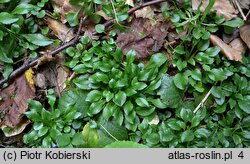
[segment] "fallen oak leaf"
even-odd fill
[[[230,60],[238,61],[242,62],[242,52],[233,48],[229,45],[223,42],[219,37],[215,35],[211,35],[210,38],[210,40],[214,46],[218,46],[221,50],[221,53]]]

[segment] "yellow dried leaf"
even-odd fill
[[[28,83],[31,89],[35,92],[35,88],[34,83],[35,85],[34,78],[34,73],[32,69],[30,67],[29,69],[25,71],[25,76]]]

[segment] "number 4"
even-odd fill
[[[239,158],[243,159],[244,158],[243,151],[241,151],[238,156]]]

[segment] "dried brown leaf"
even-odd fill
[[[242,62],[242,52],[237,50],[233,48],[229,45],[223,42],[219,37],[215,35],[211,35],[210,38],[211,41],[214,46],[216,46],[220,47],[221,51],[222,54],[230,60],[238,61]]]
[[[65,25],[57,20],[53,19],[49,17],[46,17],[45,20],[46,20],[48,25],[50,29],[54,32],[55,36],[63,42],[68,42],[72,39],[74,38],[73,30],[69,28]]]
[[[65,55],[63,54],[59,55],[58,55],[56,60],[57,64],[56,66],[57,72],[57,80],[58,90],[55,92],[59,95],[61,94],[66,87],[65,81],[69,78],[70,72],[70,70],[66,67],[64,66],[65,62],[64,64]]]
[[[232,42],[231,41],[229,45],[233,48],[239,51],[243,54],[245,53],[247,48],[245,44],[242,39],[238,38],[234,39]]]
[[[102,17],[106,20],[111,20],[112,18],[113,17],[109,17],[103,10],[100,10],[95,13],[99,15]]]
[[[146,6],[148,7],[145,7],[136,11],[135,10],[135,14],[136,18],[145,18],[152,19],[154,15],[154,12],[150,6]]]
[[[134,7],[134,0],[126,0],[125,4],[129,5],[130,6]]]
[[[2,99],[0,102],[0,112],[4,113],[4,117],[0,122],[0,124],[3,125],[14,128],[15,126],[21,122],[24,112],[26,112],[28,108],[28,104],[27,106],[29,100],[34,98],[35,96],[35,92],[31,89],[29,84],[24,74],[17,78],[16,78],[14,82],[12,83],[6,88],[0,91],[0,97],[1,95]]]
[[[216,0],[214,5],[211,10],[213,11],[217,10],[217,15],[223,16],[226,20],[230,20],[236,17],[237,17],[235,8],[234,7],[230,2],[231,1],[225,0]],[[201,2],[201,0],[192,0],[192,8],[195,10],[197,10],[199,5]],[[203,3],[200,9],[202,13],[203,12],[204,12],[209,2],[209,0],[202,0],[202,4]]]
[[[60,13],[61,17],[61,21],[64,25],[67,21],[66,20],[66,14],[69,12],[75,12],[79,10],[80,8],[76,6],[71,5],[69,2],[71,0],[50,0],[50,2],[51,2],[55,12],[56,12]]]
[[[149,19],[137,18],[138,19],[133,19],[129,27],[125,32],[118,34],[117,41],[116,39],[117,46],[121,48],[125,55],[129,50],[134,49],[137,53],[137,58],[140,59],[149,57],[152,53],[157,52],[158,52],[161,47],[162,47],[164,42],[164,38],[167,36],[168,30],[170,23],[161,23],[150,20]]]
[[[246,24],[240,28],[240,35],[242,39],[247,45],[250,50],[250,23],[249,23],[247,24]]]
[[[9,127],[5,125],[3,125],[0,127],[3,131],[5,136],[8,137],[16,136],[17,135],[21,134],[26,127],[30,122],[31,121],[25,118],[23,118],[20,123],[19,123],[13,128],[12,128],[7,132],[2,129]]]

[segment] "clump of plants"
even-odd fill
[[[215,12],[210,12],[216,0],[211,0],[203,13],[198,10],[191,9],[190,1],[186,1],[179,5],[174,2],[174,11],[166,6],[162,10],[164,18],[171,20],[176,29],[176,34],[186,33],[176,41],[176,45],[169,45],[167,52],[155,53],[146,61],[136,61],[136,51],[132,49],[125,55],[115,42],[117,30],[106,31],[106,26],[100,24],[101,18],[95,11],[95,7],[101,5],[102,10],[106,17],[113,17],[115,26],[121,30],[125,28],[119,22],[129,19],[127,11],[129,7],[125,2],[112,0],[108,4],[106,1],[92,0],[77,1],[73,0],[70,3],[80,8],[75,12],[66,13],[66,19],[69,25],[73,27],[79,24],[78,19],[83,13],[88,15],[96,25],[95,30],[100,35],[106,35],[105,39],[94,40],[84,35],[77,44],[66,49],[65,65],[76,75],[74,79],[66,82],[68,88],[60,98],[56,98],[53,90],[47,90],[47,101],[42,103],[33,99],[29,103],[29,111],[24,114],[33,122],[30,132],[23,136],[24,143],[32,147],[159,147],[176,147],[180,148],[187,147],[250,147],[250,64],[249,55],[242,54],[243,58],[242,63],[231,61],[221,55],[219,47],[211,45],[209,38],[211,34],[224,30],[228,35],[244,23],[239,17],[230,21],[225,21],[223,17],[217,16]],[[23,49],[28,49],[32,57],[36,55],[36,50],[41,46],[51,45],[53,41],[47,38],[48,28],[43,29],[34,21],[34,17],[41,18],[46,14],[43,8],[47,1],[43,1],[36,3],[26,4],[6,1],[6,6],[14,9],[9,14],[6,8],[0,14],[0,48],[7,44],[2,40],[6,40],[10,43],[5,50],[1,50],[0,61],[4,63],[4,77],[7,77],[12,70],[13,58],[19,58],[25,53]],[[15,46],[17,51],[6,53]],[[52,13],[55,18],[58,13]],[[18,6],[13,8],[13,4]],[[30,17],[26,17],[29,12]],[[25,26],[26,30],[21,29]]]

